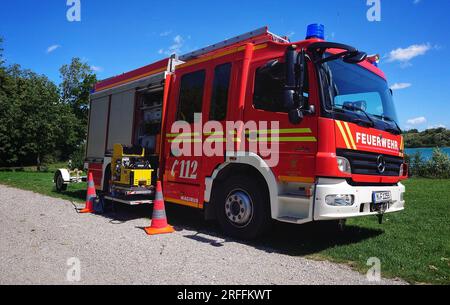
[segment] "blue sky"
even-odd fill
[[[368,22],[366,15],[368,9],[367,0],[255,1],[219,1],[81,0],[81,22],[68,22],[66,16],[68,8],[65,0],[0,0],[0,34],[4,39],[5,56],[9,64],[16,63],[42,74],[59,83],[59,67],[77,56],[88,62],[101,79],[139,67],[162,58],[172,51],[184,53],[265,25],[273,32],[282,35],[289,35],[293,41],[303,40],[307,24],[319,22],[326,26],[327,39],[352,45],[371,54],[378,53],[382,56],[380,67],[386,72],[390,85],[395,88],[395,98],[401,127],[424,129],[437,126],[450,127],[450,32],[450,0],[381,0],[381,22]]]

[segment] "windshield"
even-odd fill
[[[341,59],[325,63],[320,66],[321,77],[324,84],[325,108],[332,113],[340,117],[339,119],[351,121],[367,121],[375,126],[375,128],[385,129],[390,128],[398,122],[391,92],[385,80],[375,74],[356,64],[346,63]]]

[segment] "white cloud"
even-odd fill
[[[158,54],[163,54],[170,55],[176,53],[176,54],[180,54],[184,48],[184,45],[186,40],[183,36],[179,35],[177,35],[173,38],[173,42],[172,44],[167,50],[163,49],[159,49],[158,52]],[[187,36],[188,41],[191,37],[192,36]]]
[[[394,62],[396,61],[406,65],[410,65],[409,61],[418,56],[425,55],[428,51],[432,49],[432,46],[428,43],[426,44],[418,44],[412,45],[406,48],[398,48],[394,50],[393,50],[389,53],[387,61],[390,62]]]
[[[49,54],[53,52],[59,48],[61,48],[61,45],[60,45],[54,44],[56,45],[52,45],[47,48],[46,53]]]
[[[410,83],[394,83],[390,88],[393,90],[400,90],[408,88],[412,86],[412,84]]]
[[[97,72],[102,72],[103,70],[103,68],[99,66],[96,66],[92,65],[91,68],[92,71]]]
[[[171,30],[166,30],[168,31],[161,32],[160,35],[161,37],[165,37],[170,35],[172,32]]]
[[[174,44],[169,48],[172,49],[178,49],[182,47],[183,45],[184,40],[182,36],[180,35],[176,35],[173,40],[174,42]]]
[[[407,124],[410,125],[415,126],[424,124],[428,121],[427,120],[425,117],[416,117],[418,118],[414,118],[407,120]]]

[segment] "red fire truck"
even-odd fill
[[[207,219],[217,219],[226,234],[243,238],[253,238],[265,231],[272,220],[296,224],[318,221],[336,221],[354,217],[384,214],[403,210],[405,188],[400,182],[408,177],[404,159],[404,145],[397,119],[392,93],[388,86],[385,75],[377,66],[376,58],[347,45],[325,41],[323,25],[309,25],[306,40],[291,42],[262,28],[184,55],[172,57],[97,83],[91,97],[86,159],[86,168],[93,173],[96,187],[109,199],[131,204],[151,202],[156,180],[163,181],[164,201],[203,210]],[[131,172],[130,185],[114,189],[111,184],[121,167],[135,169],[152,168],[151,185],[140,185]],[[118,143],[123,149],[125,162],[115,160],[113,154]],[[135,199],[135,195],[143,195],[145,199]]]

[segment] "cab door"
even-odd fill
[[[206,66],[198,65],[185,68],[181,67],[176,73],[169,101],[167,123],[165,129],[166,136],[165,147],[165,157],[164,190],[165,200],[171,202],[192,207],[199,208],[203,208],[203,200],[204,178],[201,171],[202,163],[202,127],[204,122],[204,118],[198,116],[204,112],[204,103],[207,93],[207,83],[210,77]]]
[[[259,129],[257,136],[259,142],[266,145],[274,144],[279,153],[278,163],[270,166],[277,180],[281,182],[293,182],[305,184],[310,184],[314,183],[315,158],[318,147],[317,142],[318,126],[317,113],[310,115],[305,115],[301,123],[297,125],[290,123],[288,116],[288,111],[283,107],[284,70],[284,57],[270,59],[279,62],[274,65],[267,65],[270,60],[266,59],[253,62],[250,68],[249,81],[245,105],[244,117],[246,121],[267,122],[269,127],[265,130]],[[314,105],[316,110],[319,109],[315,83],[308,80],[314,79],[312,65],[308,62],[307,85],[303,94],[309,105]],[[271,122],[277,122],[279,127],[275,129]]]
[[[226,122],[231,120],[233,93],[238,71],[236,63],[233,62],[231,58],[222,58],[211,62],[211,78],[208,84],[209,90],[204,113],[205,119],[207,122],[204,127],[203,141],[204,143],[204,156],[202,170],[206,176],[210,177],[217,166],[224,162],[225,151],[227,146],[227,137]]]

